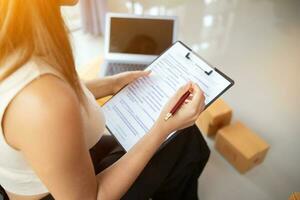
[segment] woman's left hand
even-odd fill
[[[127,71],[129,72],[125,72],[117,74],[112,76],[113,80],[113,94],[117,93],[118,91],[128,84],[137,79],[144,76],[148,76],[151,72],[152,71]]]

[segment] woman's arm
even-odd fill
[[[96,99],[98,99],[106,96],[113,95],[114,93],[115,78],[112,76],[108,76],[106,77],[93,79],[91,80],[85,81],[85,84],[87,87],[89,89]]]
[[[129,72],[124,72],[116,75],[104,77],[102,78],[98,78],[91,80],[85,81],[85,84],[90,91],[92,92],[96,99],[104,97],[109,95],[113,95],[126,85],[131,82],[143,76],[146,76],[150,74],[150,71],[131,71]]]
[[[126,192],[134,182],[156,151],[165,140],[167,135],[167,130],[160,129],[158,126],[153,126],[149,132],[129,151],[115,163],[109,167],[99,174],[97,176],[99,182],[98,191],[98,200],[107,199],[120,199]]]
[[[80,104],[74,91],[69,85],[60,79],[52,75],[43,75],[42,77],[34,81],[24,88],[12,101],[7,109],[4,117],[3,126],[7,142],[15,148],[21,151],[27,161],[55,199],[60,200],[70,199],[75,200],[95,200],[97,197],[97,182],[83,131],[83,121],[81,118],[81,113]]]

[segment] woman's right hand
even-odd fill
[[[204,94],[197,84],[189,82],[189,83],[181,87],[175,94],[166,104],[163,109],[155,125],[156,125],[162,129],[164,133],[169,134],[174,131],[182,129],[190,126],[194,124],[197,119],[202,111],[204,110],[205,104],[204,102],[205,100]],[[192,92],[190,96],[186,101],[179,109],[174,116],[170,117],[166,122],[164,119],[165,117],[170,111],[182,96],[186,92],[190,89],[192,89]]]

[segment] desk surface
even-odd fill
[[[83,80],[90,80],[98,77],[100,73],[101,68],[100,67],[103,62],[103,57],[100,56],[92,60],[81,68],[81,69],[83,69],[78,71],[79,77]],[[101,106],[109,99],[112,97],[110,96],[108,96],[103,98],[97,99],[98,104]]]
[[[103,62],[103,57],[100,56],[94,59],[90,62],[80,68],[83,70],[79,70],[78,73],[81,79],[85,80],[89,80],[92,79],[97,78],[97,77],[100,72],[100,67]]]

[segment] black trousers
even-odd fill
[[[180,200],[194,200],[198,199],[197,191],[198,187],[198,179],[202,172],[209,158],[210,151],[199,129],[195,125],[182,130],[176,136],[154,155],[128,191],[122,198],[124,200],[146,200],[150,198],[154,200]],[[100,173],[103,170],[111,165],[124,155],[125,153],[112,136],[103,136],[101,139],[90,151],[96,174]],[[53,199],[51,195],[47,195],[43,200],[49,200]]]

